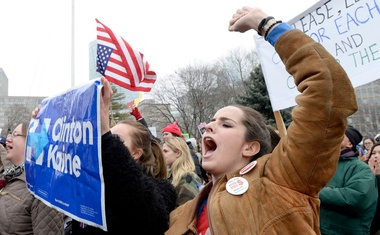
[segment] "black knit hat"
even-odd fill
[[[349,125],[348,125],[346,130],[345,133],[345,134],[349,140],[352,144],[353,145],[352,150],[356,152],[356,147],[362,140],[362,134],[356,129],[353,126]]]

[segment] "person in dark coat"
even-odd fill
[[[102,158],[103,172],[105,187],[105,199],[106,217],[108,232],[102,230],[94,227],[85,225],[76,221],[73,221],[72,235],[81,234],[81,235],[114,234],[145,234],[155,234],[159,235],[164,234],[168,227],[169,214],[175,207],[177,196],[174,188],[169,181],[161,178],[154,178],[145,174],[141,168],[131,155],[128,149],[124,145],[119,136],[115,135],[109,131],[102,135]]]
[[[333,177],[330,181],[320,192],[319,197],[321,201],[320,210],[320,230],[322,235],[339,234],[351,235],[358,234],[370,234],[370,229],[372,221],[374,217],[378,200],[378,192],[376,179],[367,164],[359,160],[356,147],[362,139],[361,133],[353,127],[348,124],[341,146],[341,151],[338,166]]]

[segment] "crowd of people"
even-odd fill
[[[163,128],[161,138],[153,135],[137,107],[132,108],[130,113],[136,120],[123,120],[111,126],[109,119],[109,112],[113,93],[109,82],[102,76],[101,81],[103,85],[100,99],[102,171],[105,185],[105,207],[107,231],[70,218],[45,204],[31,194],[27,188],[24,170],[24,154],[29,122],[20,123],[6,138],[0,138],[1,163],[0,168],[0,234],[119,234],[123,231],[128,234],[287,234],[380,234],[380,206],[378,202],[380,186],[380,144],[371,137],[363,137],[359,131],[347,123],[347,118],[358,110],[354,89],[345,71],[326,49],[305,34],[278,20],[256,7],[243,7],[235,12],[229,22],[229,31],[244,33],[249,30],[254,30],[273,46],[293,79],[300,94],[296,99],[297,104],[292,113],[292,122],[284,136],[280,136],[272,126],[268,126],[262,114],[251,108],[239,105],[229,105],[218,110],[206,126],[200,142],[200,159],[195,150],[194,142],[186,141],[176,121]],[[37,107],[32,113],[32,118],[36,118],[41,107]]]

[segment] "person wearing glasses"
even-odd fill
[[[64,234],[64,218],[63,214],[54,209],[49,207],[33,196],[27,188],[24,167],[24,154],[26,142],[27,131],[29,126],[29,122],[23,122],[16,127],[12,133],[7,136],[6,141],[6,159],[10,161],[9,165],[1,175],[2,179],[5,183],[0,190],[0,234],[32,234],[37,235]]]
[[[359,151],[359,160],[360,160],[368,164],[370,153],[371,148],[374,146],[375,142],[374,138],[370,137],[365,137],[363,140],[363,151]]]

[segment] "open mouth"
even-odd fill
[[[204,155],[209,155],[215,151],[217,147],[217,145],[214,140],[210,137],[204,137],[203,141],[204,143]]]

